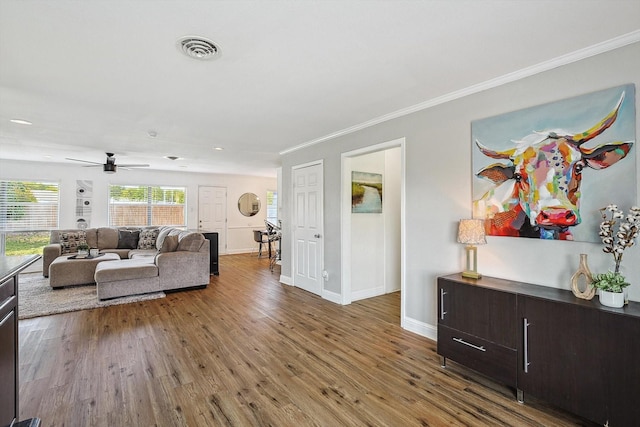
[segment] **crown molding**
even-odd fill
[[[629,45],[640,41],[640,29],[626,34],[552,59],[499,77],[446,94],[406,108],[395,111],[373,119],[303,143],[281,151],[279,155],[284,155],[339,137],[403,116],[490,89],[547,71],[556,68]]]

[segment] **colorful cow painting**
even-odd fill
[[[616,122],[620,108],[626,98],[622,91],[617,102],[606,116],[585,130],[574,132],[559,129],[536,131],[518,140],[512,140],[513,146],[502,150],[492,149],[475,139],[476,146],[483,155],[506,162],[494,163],[476,170],[476,176],[491,183],[492,187],[474,201],[474,214],[487,219],[487,230],[490,235],[526,237],[561,240],[573,240],[571,229],[581,223],[580,204],[582,174],[589,169],[597,171],[613,166],[627,156],[632,148],[634,141],[607,141],[589,148],[585,143],[601,135],[606,136],[606,131]]]

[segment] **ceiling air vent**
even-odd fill
[[[194,36],[186,36],[179,39],[177,43],[178,48],[186,55],[194,59],[205,60],[213,58],[217,54],[219,53],[219,49],[213,42],[202,37]]]

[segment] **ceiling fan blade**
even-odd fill
[[[102,165],[102,163],[95,162],[91,161],[81,160],[82,159],[65,158],[67,160],[82,162],[86,163],[90,163],[96,165]]]
[[[122,168],[131,167],[148,167],[151,165],[147,164],[117,164],[117,166]]]

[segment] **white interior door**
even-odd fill
[[[220,255],[226,253],[226,232],[227,196],[226,187],[201,186],[199,189],[199,198],[198,202],[199,210],[198,216],[199,220],[198,229],[204,231],[218,232],[218,250]]]
[[[321,272],[323,264],[323,247],[322,243],[323,233],[323,164],[315,164],[310,166],[301,167],[293,170],[294,200],[294,258],[293,262],[294,278],[294,286],[298,287],[318,295],[322,295],[322,281]]]

